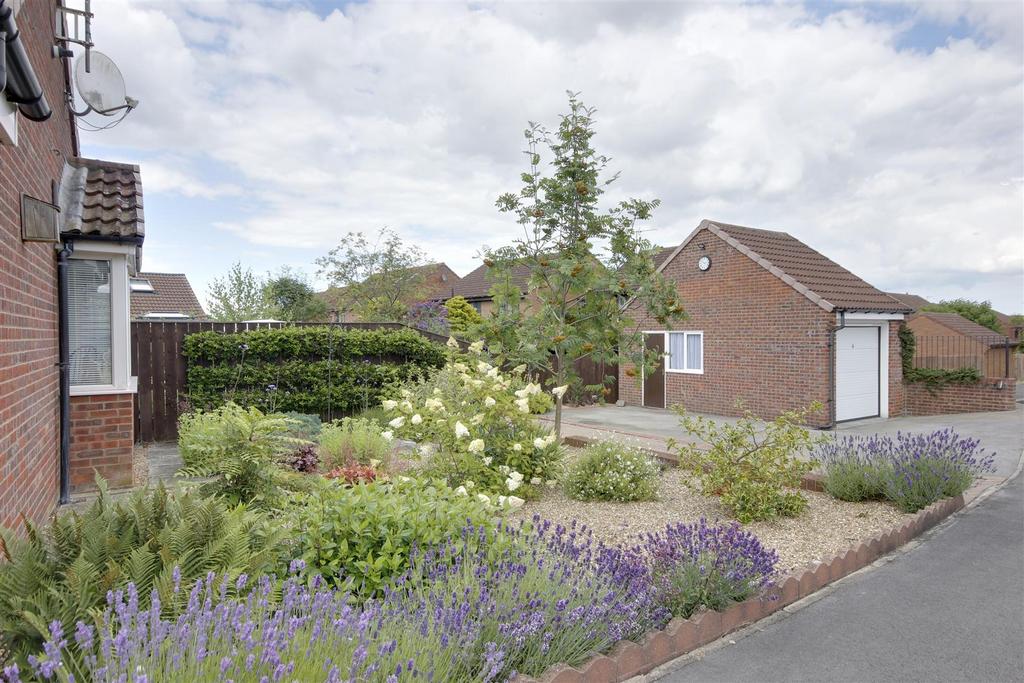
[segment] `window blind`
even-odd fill
[[[68,263],[68,324],[70,355],[70,381],[72,385],[112,384],[111,270],[109,260],[70,259]]]
[[[678,370],[686,369],[685,363],[684,346],[684,335],[680,333],[669,333],[669,354],[668,365],[669,369]]]
[[[699,334],[686,334],[686,341],[687,350],[686,357],[686,369],[691,370],[702,370],[702,336]]]

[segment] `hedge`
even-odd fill
[[[210,409],[231,400],[243,405],[276,410],[318,414],[327,417],[353,413],[378,404],[382,391],[393,384],[424,375],[445,362],[445,348],[412,330],[349,330],[326,327],[287,327],[235,333],[203,332],[191,334],[183,340],[183,353],[187,362],[187,394],[192,407]]]

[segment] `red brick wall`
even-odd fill
[[[34,0],[25,3],[16,18],[30,59],[54,113],[48,121],[39,123],[21,117],[18,124],[19,146],[0,144],[0,525],[14,526],[21,511],[33,520],[42,520],[54,507],[58,499],[59,409],[57,296],[56,263],[52,244],[21,242],[20,202],[22,192],[47,201],[51,200],[51,181],[59,181],[64,157],[76,154],[68,112],[62,107],[65,85],[63,63],[51,57],[54,2]]]
[[[835,317],[706,230],[702,232],[665,268],[664,275],[678,283],[678,290],[689,319],[674,325],[675,330],[704,331],[704,374],[665,373],[667,405],[681,404],[691,411],[725,415],[738,415],[736,401],[741,399],[745,407],[763,418],[772,418],[785,410],[799,408],[819,400],[825,409],[810,421],[816,425],[830,422],[829,348],[830,330]],[[639,380],[626,374],[632,365],[620,365],[620,398],[633,405],[641,405]],[[643,330],[660,330],[665,328],[649,317],[636,303],[631,313]],[[695,264],[701,255],[709,255],[713,263],[708,271],[700,272]]]
[[[71,426],[70,479],[72,491],[78,492],[95,488],[94,478],[97,471],[112,488],[132,485],[133,437],[133,394],[113,394],[108,395],[76,396],[71,397]]]
[[[903,414],[905,407],[905,399],[906,389],[903,379],[903,371],[901,349],[899,338],[899,330],[902,325],[901,321],[890,321],[888,345],[889,351],[888,367],[889,381],[889,415],[895,417]]]
[[[971,385],[948,385],[930,390],[924,383],[910,383],[905,385],[905,415],[930,415],[996,411],[1007,411],[1015,409],[1015,379],[994,379],[990,378]],[[1001,382],[1002,388],[998,388]]]

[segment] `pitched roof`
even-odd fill
[[[986,344],[996,344],[1004,342],[1004,337],[999,333],[953,312],[942,312],[922,311],[915,314],[911,319],[926,318],[947,328],[956,333]]]
[[[491,298],[489,291],[495,283],[489,277],[489,268],[485,263],[480,266],[465,276],[453,289],[452,296],[462,296],[469,300]],[[510,275],[512,284],[518,287],[522,292],[526,292],[531,270],[528,265],[518,265],[511,268]],[[664,247],[654,254],[653,259],[656,267],[660,267],[663,262],[675,251],[676,247]]]
[[[411,273],[421,273],[425,290],[423,298],[429,300],[437,298],[443,299],[449,297],[453,287],[459,283],[460,278],[445,262],[437,262],[414,267],[407,269]],[[325,291],[317,292],[316,296],[331,306],[336,305],[346,288],[342,287],[328,287]]]
[[[887,295],[901,302],[913,310],[919,310],[923,307],[932,303],[918,295],[906,293],[886,292]]]
[[[61,220],[61,233],[67,235],[96,236],[106,238],[122,238],[140,242],[144,236],[144,220],[141,177],[139,166],[77,157],[66,162],[62,176],[60,192]]]
[[[191,318],[205,318],[206,315],[185,274],[177,273],[144,273],[138,273],[137,277],[148,280],[153,286],[154,292],[132,291],[130,297],[131,316],[134,320],[153,313],[174,314],[184,314]]]
[[[841,310],[900,313],[911,312],[909,307],[874,287],[841,266],[787,233],[739,226],[704,219],[658,270],[662,270],[701,230],[708,230],[817,304],[826,311]]]

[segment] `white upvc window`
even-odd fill
[[[135,391],[135,378],[131,377],[130,352],[129,282],[127,267],[127,250],[115,244],[75,242],[74,252],[68,263],[68,313],[69,371],[72,396],[109,393],[126,393]]]
[[[666,332],[667,342],[667,359],[666,370],[670,372],[697,374],[703,374],[703,332],[699,331]]]

